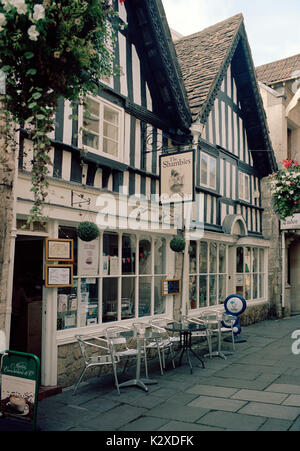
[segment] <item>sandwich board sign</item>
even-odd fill
[[[40,371],[40,362],[37,356],[32,354],[9,350],[4,352],[0,370],[2,382],[1,387],[1,395],[0,410],[2,417],[32,425],[32,429],[36,431],[36,420]]]

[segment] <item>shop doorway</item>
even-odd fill
[[[43,261],[43,238],[24,235],[21,235],[16,238],[13,287],[11,325],[10,344],[10,349],[35,354],[41,359],[42,312]]]
[[[291,288],[290,292],[291,296],[291,312],[295,314],[296,313],[300,313],[300,239],[298,238],[291,243],[289,250],[289,255],[290,259],[289,264],[289,280]]]

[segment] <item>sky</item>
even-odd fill
[[[300,53],[300,0],[254,0],[162,0],[165,11],[170,28],[185,36],[195,33],[239,13],[243,13],[245,26],[255,66],[257,66],[274,61],[296,55]]]

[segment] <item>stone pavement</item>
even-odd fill
[[[242,328],[242,336],[248,341],[236,344],[236,352],[225,360],[218,357],[211,359],[205,358],[205,370],[196,358],[192,359],[194,366],[192,375],[184,358],[181,366],[168,369],[162,377],[155,362],[150,368],[150,376],[156,379],[159,383],[149,386],[149,393],[135,387],[122,388],[120,397],[113,386],[112,375],[90,379],[80,385],[75,396],[72,396],[72,388],[65,389],[59,394],[40,401],[38,408],[38,428],[43,431],[145,431],[160,431],[159,434],[167,434],[167,430],[175,432],[196,431],[300,431],[300,355],[292,354],[292,345],[295,341],[291,336],[293,331],[298,330],[300,339],[300,316],[293,316],[285,319],[264,321]],[[224,343],[224,349],[231,348],[231,343]]]

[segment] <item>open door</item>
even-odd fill
[[[11,324],[10,345],[11,350],[26,352],[34,354],[41,359],[42,308],[42,292],[43,270],[43,238],[24,235],[19,235],[16,240],[15,251],[14,273]]]

